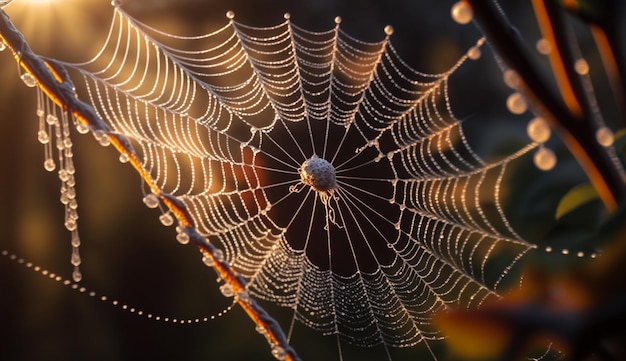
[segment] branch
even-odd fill
[[[520,91],[532,105],[535,112],[541,116],[555,129],[571,152],[585,171],[594,186],[597,190],[607,209],[614,210],[626,197],[626,185],[615,165],[606,151],[595,139],[596,130],[592,121],[570,111],[540,75],[539,68],[534,61],[528,48],[515,29],[498,7],[492,0],[465,0],[472,7],[475,18],[485,35],[489,43],[498,53],[511,69],[517,72],[521,80]]]
[[[183,203],[174,196],[163,192],[152,180],[148,171],[143,168],[139,159],[133,151],[131,146],[127,139],[120,135],[111,133],[109,128],[90,105],[78,99],[72,83],[66,70],[60,64],[42,59],[31,50],[23,36],[14,26],[4,11],[0,10],[0,41],[4,42],[12,52],[19,65],[36,79],[37,85],[54,103],[65,111],[70,112],[78,122],[89,125],[92,130],[104,130],[112,145],[122,154],[126,155],[132,165],[153,192],[173,214],[190,240],[196,244],[205,257],[210,258],[217,273],[231,289],[236,301],[245,311],[268,341],[272,347],[272,353],[277,359],[291,361],[300,360],[295,351],[288,343],[287,339],[279,324],[253,299],[246,293],[246,281],[231,268],[228,262],[221,257],[221,251],[204,237],[197,232],[190,214]]]

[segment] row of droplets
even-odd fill
[[[180,318],[156,315],[152,313],[146,312],[140,309],[119,301],[115,299],[111,299],[104,295],[99,295],[95,292],[91,291],[75,282],[65,278],[39,266],[35,265],[31,262],[28,262],[4,249],[0,254],[5,257],[32,270],[37,273],[52,280],[60,283],[73,289],[80,293],[88,295],[90,297],[95,298],[133,314],[157,321],[176,324],[191,324],[211,321],[228,313],[234,305],[234,303],[230,305],[221,311],[213,315],[199,318]]]
[[[76,282],[80,282],[82,275],[80,271],[81,258],[79,250],[80,244],[80,239],[78,231],[78,203],[76,198],[75,179],[75,169],[73,159],[72,141],[70,135],[70,115],[64,111],[58,112],[58,108],[44,95],[38,87],[37,96],[37,109],[36,113],[39,120],[39,126],[37,136],[38,140],[44,147],[44,170],[51,172],[56,171],[61,184],[60,191],[60,201],[64,206],[65,215],[64,226],[71,234],[71,243],[72,249],[70,261],[73,266],[72,278]],[[21,77],[25,84],[30,87],[34,87],[38,84],[29,73],[24,73]]]
[[[548,123],[543,118],[538,116],[530,120],[527,126],[527,134],[532,141],[540,144],[534,155],[533,160],[536,167],[541,170],[546,171],[553,169],[558,161],[555,152],[544,145],[551,138],[551,129]],[[507,98],[506,105],[508,110],[514,114],[519,115],[527,112],[529,108],[526,100],[522,94],[518,92],[520,82],[519,75],[513,70],[509,69],[504,71],[504,80],[505,84],[515,91]],[[473,18],[473,12],[471,7],[466,1],[459,1],[452,6],[451,11],[452,18],[458,23],[463,25],[471,22]],[[613,145],[614,141],[614,133],[607,127],[602,125],[598,127],[595,135],[598,143],[605,147],[609,147]],[[539,39],[536,44],[536,48],[539,53],[543,55],[549,55],[553,50],[553,46],[549,40],[545,39]],[[589,70],[589,65],[585,59],[580,58],[575,61],[574,68],[577,73],[581,76],[588,76]],[[467,55],[471,59],[477,59],[480,55],[479,49],[470,48]]]

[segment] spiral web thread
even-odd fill
[[[429,322],[433,313],[450,305],[476,307],[489,297],[497,297],[496,288],[516,261],[533,246],[521,239],[511,227],[500,206],[500,187],[508,164],[533,148],[533,144],[491,164],[484,161],[471,149],[459,120],[452,115],[447,88],[450,75],[469,58],[465,55],[448,71],[441,74],[424,74],[410,68],[399,57],[389,40],[392,28],[385,28],[386,37],[380,42],[362,42],[341,31],[339,18],[331,31],[313,32],[297,27],[288,19],[273,27],[252,27],[236,22],[231,12],[227,24],[211,33],[193,37],[172,35],[138,22],[117,6],[108,36],[100,52],[89,62],[63,65],[79,72],[85,82],[76,86],[115,136],[128,141],[154,185],[183,203],[199,233],[223,250],[224,259],[246,280],[249,294],[294,310],[290,333],[296,320],[312,328],[361,346],[406,347],[442,338]],[[325,159],[336,169],[337,187],[331,192],[318,192],[301,181],[301,164],[315,156]],[[183,244],[189,240],[183,227],[176,238]],[[146,205],[158,207],[158,199],[147,195]],[[166,226],[173,221],[167,212],[161,218]],[[93,134],[106,145],[101,128]],[[233,296],[232,290],[222,290],[225,295]]]

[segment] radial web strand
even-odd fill
[[[483,161],[471,148],[459,120],[452,115],[447,80],[467,59],[466,55],[445,74],[425,74],[414,70],[401,60],[390,41],[391,28],[384,29],[387,36],[379,42],[363,42],[345,33],[338,24],[328,31],[311,32],[294,25],[289,18],[274,27],[251,27],[235,21],[231,13],[226,25],[208,34],[191,37],[172,35],[141,23],[117,7],[105,45],[90,62],[66,65],[83,75],[77,89],[115,133],[129,139],[143,167],[162,190],[177,197],[191,213],[198,231],[223,250],[226,261],[247,280],[250,295],[293,309],[294,319],[312,328],[357,345],[404,347],[442,338],[429,321],[434,312],[450,305],[476,307],[488,297],[497,297],[496,288],[514,264],[532,246],[519,237],[508,222],[500,205],[500,187],[509,163],[531,149],[532,145],[493,163]]]

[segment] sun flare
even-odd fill
[[[83,56],[88,55],[93,43],[99,39],[96,33],[98,22],[108,23],[109,18],[104,19],[96,14],[102,11],[104,6],[109,6],[109,2],[103,2],[87,0],[15,0],[4,9],[26,37],[32,40],[30,45],[36,53],[47,56],[53,56],[58,52],[71,56]]]

